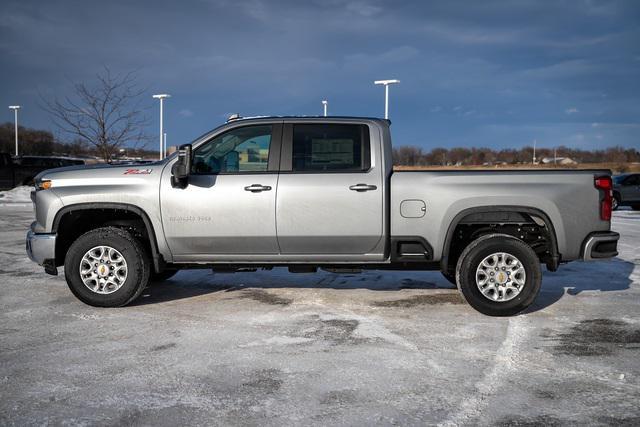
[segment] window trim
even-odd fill
[[[272,123],[254,123],[241,126],[236,126],[214,135],[205,141],[199,144],[194,150],[193,156],[195,157],[195,151],[215,139],[235,130],[243,128],[266,126],[272,126],[271,138],[268,157],[267,167],[267,171],[249,171],[227,172],[210,172],[202,173],[190,172],[190,175],[197,176],[252,175],[258,175],[278,173],[278,168],[280,160],[281,147],[282,143],[282,122],[274,122]]]
[[[373,170],[371,157],[373,154],[371,147],[371,127],[365,123],[323,122],[300,122],[284,123],[282,135],[281,158],[279,172],[283,174],[366,174]],[[297,125],[299,126],[312,125],[339,125],[362,126],[366,127],[368,135],[367,141],[368,147],[366,154],[362,159],[363,163],[368,168],[355,170],[317,170],[293,171],[293,127]]]

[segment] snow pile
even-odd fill
[[[31,202],[30,196],[30,192],[33,190],[33,186],[19,186],[7,191],[0,191],[0,204],[30,204]]]

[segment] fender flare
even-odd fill
[[[145,226],[149,238],[155,272],[161,271],[164,264],[164,260],[158,249],[156,234],[148,215],[144,210],[137,206],[125,203],[99,202],[91,202],[89,203],[79,203],[65,206],[58,211],[54,218],[52,226],[52,232],[56,233],[61,220],[65,215],[71,212],[94,209],[108,209],[128,211],[140,216]]]
[[[468,208],[458,212],[449,225],[444,242],[440,264],[443,271],[447,269],[450,248],[456,226],[461,222],[463,218],[471,214],[481,213],[502,212],[513,212],[529,214],[541,218],[549,231],[549,235],[551,242],[551,254],[552,258],[550,266],[548,262],[548,267],[551,271],[555,271],[560,263],[561,255],[558,250],[557,238],[555,229],[552,222],[547,214],[540,209],[526,206],[512,205],[501,205],[499,206],[484,206]]]

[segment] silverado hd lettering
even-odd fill
[[[617,255],[618,234],[610,230],[612,183],[609,170],[493,170],[393,171],[389,122],[381,119],[340,117],[271,117],[232,120],[180,149],[167,159],[138,168],[112,166],[72,167],[43,172],[36,177],[36,188],[32,195],[36,217],[27,235],[27,253],[52,275],[62,265],[70,290],[82,301],[93,306],[113,307],[125,305],[136,299],[149,282],[166,279],[182,268],[209,268],[226,271],[287,266],[291,272],[312,272],[320,268],[352,272],[365,269],[440,270],[458,289],[469,304],[486,315],[514,315],[532,304],[540,290],[543,263],[552,272],[565,262],[611,258]]]

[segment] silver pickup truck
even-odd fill
[[[135,300],[150,282],[164,280],[183,268],[210,268],[216,271],[251,271],[285,265],[293,273],[315,272],[319,268],[335,272],[369,269],[439,270],[458,288],[470,306],[487,315],[512,315],[525,309],[535,300],[541,285],[541,263],[551,272],[568,261],[603,259],[616,256],[619,235],[611,230],[612,182],[609,170],[415,171],[393,171],[389,121],[372,118],[334,117],[268,117],[232,120],[185,146],[163,161],[139,166],[70,167],[40,173],[32,196],[36,219],[26,237],[28,256],[52,275],[64,264],[66,280],[72,292],[86,304],[107,307],[123,306]]]

